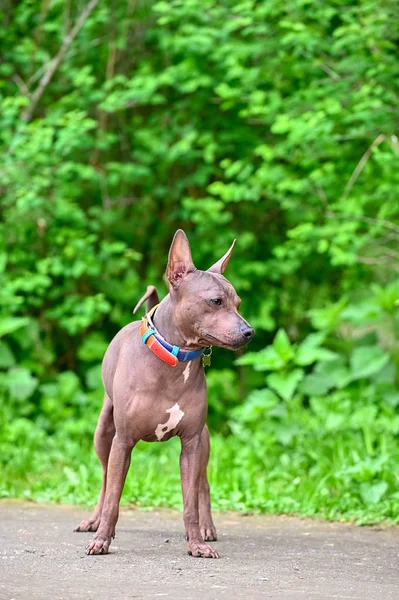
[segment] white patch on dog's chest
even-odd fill
[[[190,373],[190,371],[191,361],[189,361],[184,371],[183,372],[184,384],[188,380]]]
[[[175,428],[184,416],[184,413],[176,402],[172,408],[166,410],[166,413],[169,413],[169,418],[167,422],[162,424],[158,424],[155,431],[155,435],[160,442],[165,435],[165,434]]]

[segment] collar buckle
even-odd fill
[[[205,367],[211,366],[211,360],[212,350],[213,352],[212,346],[210,346],[205,349],[202,355],[202,360],[204,368]],[[206,353],[206,350],[208,350],[208,353]]]

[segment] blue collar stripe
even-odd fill
[[[198,350],[194,351],[184,351],[179,349],[179,347],[171,345],[167,342],[162,337],[157,331],[151,330],[154,334],[155,337],[165,349],[172,353],[180,361],[189,361],[195,359],[199,357],[203,354],[203,349]]]

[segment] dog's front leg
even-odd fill
[[[199,520],[199,488],[201,469],[201,433],[189,439],[182,437],[181,442],[182,446],[180,458],[180,465],[184,512],[184,522],[188,545],[188,553],[196,557],[215,558],[219,558],[218,553],[209,545],[205,543],[200,531]]]
[[[199,486],[199,519],[201,535],[205,541],[217,541],[217,536],[216,529],[214,525],[211,512],[210,493],[210,488],[207,475],[207,467],[209,459],[210,451],[209,431],[206,425],[205,425],[201,435],[201,470]]]
[[[106,489],[104,503],[101,515],[101,520],[96,534],[93,539],[88,545],[86,549],[87,554],[106,554],[112,539],[115,535],[115,528],[119,514],[119,504],[126,477],[130,465],[131,453],[135,444],[120,440],[116,435],[113,440],[108,462]]]

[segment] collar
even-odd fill
[[[175,367],[178,361],[190,361],[201,356],[204,350],[202,349],[194,351],[183,351],[177,346],[172,345],[167,342],[156,329],[152,321],[152,317],[158,305],[155,305],[143,318],[140,327],[140,335],[143,341],[156,356],[171,366]]]

